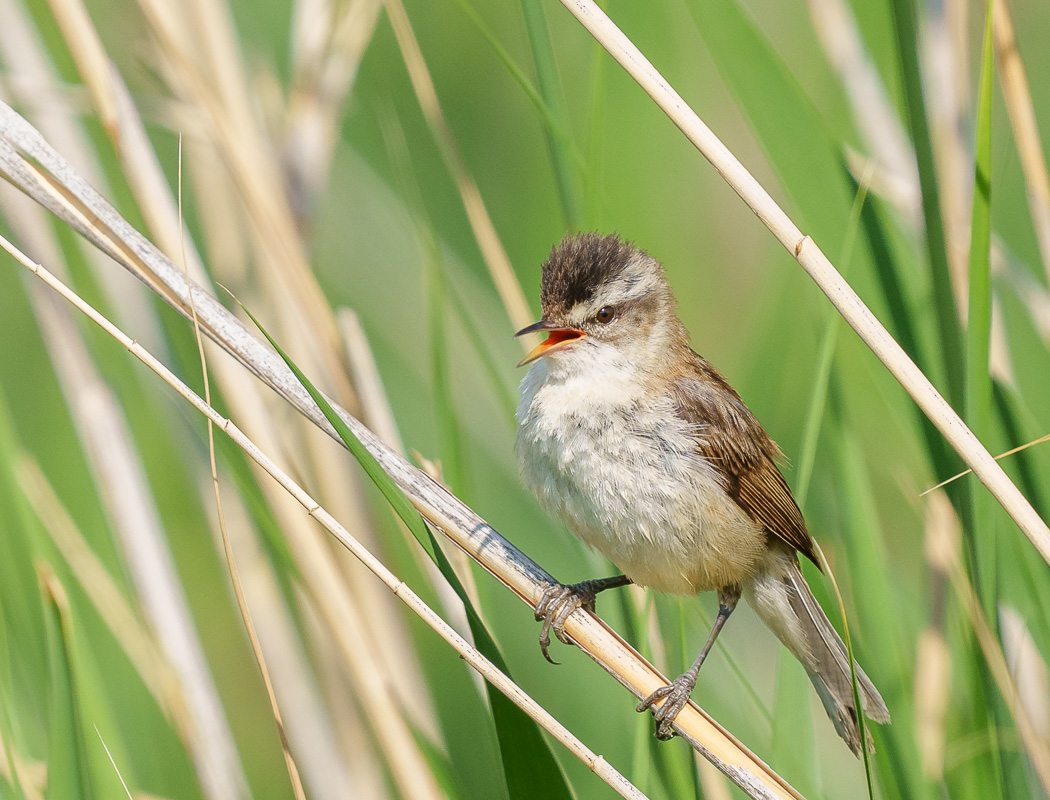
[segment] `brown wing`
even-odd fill
[[[727,493],[753,520],[820,566],[812,540],[800,511],[785,480],[776,465],[779,450],[741,399],[724,378],[700,356],[689,350],[691,370],[673,382],[672,394],[679,412],[683,417],[697,426],[697,445],[700,453],[725,474]]]

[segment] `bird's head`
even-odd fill
[[[587,361],[610,360],[625,361],[639,367],[655,367],[670,350],[685,343],[687,335],[676,314],[676,302],[661,264],[644,251],[614,235],[585,233],[566,236],[552,251],[543,266],[541,293],[543,319],[517,333],[547,332],[548,338],[528,354],[519,367],[547,356],[556,363],[579,366]]]

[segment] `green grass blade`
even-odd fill
[[[0,732],[5,760],[10,767],[10,795],[16,800],[26,800],[18,769],[14,769],[15,761],[14,748],[15,744],[14,725],[15,716],[11,707],[10,699],[12,695],[12,678],[10,672],[10,658],[6,620],[3,613],[0,613]]]
[[[463,450],[459,428],[455,415],[452,387],[449,378],[449,350],[446,327],[448,305],[445,270],[440,250],[435,240],[429,237],[427,279],[431,368],[437,425],[444,480],[456,492],[462,494],[466,493],[466,480]]]
[[[584,225],[586,230],[599,230],[604,227],[603,208],[601,190],[602,160],[602,145],[605,131],[604,124],[604,114],[606,106],[607,66],[608,61],[606,50],[595,40],[592,45],[591,76],[591,106],[588,125],[589,129],[586,154],[587,158],[587,167],[585,173],[584,208]],[[598,3],[604,7],[605,3]]]
[[[471,602],[467,592],[419,513],[323,396],[248,310],[244,310],[285,362],[314,400],[349,450],[441,572],[464,605],[476,647],[505,674],[510,673],[494,639]],[[504,695],[486,683],[511,800],[523,800],[538,796],[570,800],[572,793],[560,768],[536,723]]]
[[[72,798],[91,800],[95,795],[91,782],[79,706],[77,698],[68,625],[68,602],[50,567],[40,567],[41,587],[44,597],[46,630],[49,658],[50,692],[47,800],[65,800]]]
[[[804,511],[825,409],[832,364],[841,325],[841,315],[832,307],[828,312],[828,318],[819,351],[816,374],[813,381],[813,389],[804,427],[797,468],[794,495],[800,509]],[[851,211],[842,254],[840,258],[841,270],[844,277],[848,275],[862,212],[867,195],[867,186],[860,186],[858,190]]]
[[[965,420],[978,439],[987,443],[991,431],[993,395],[989,362],[992,308],[990,257],[991,240],[992,150],[992,95],[994,74],[993,21],[992,3],[987,3],[982,52],[982,62],[977,105],[974,190],[972,204],[967,325],[966,329]],[[971,493],[972,515],[974,522],[974,585],[988,621],[994,630],[998,630],[998,550],[1000,545],[996,532],[997,515],[994,502],[987,492],[976,487]],[[981,672],[989,705],[987,721],[991,745],[990,755],[1001,778],[1003,796],[1015,796],[1018,776],[1023,768],[1017,756],[1004,752],[999,730],[1008,723],[1010,715],[985,668]]]
[[[555,113],[541,94],[532,84],[524,72],[516,63],[475,9],[465,0],[455,0],[456,3],[481,35],[491,47],[494,54],[512,78],[521,88],[540,116],[549,140],[553,142],[552,153],[556,151],[567,157],[568,163],[580,171],[584,170],[585,164],[581,155],[563,121],[567,121],[567,115]]]
[[[513,422],[518,402],[517,391],[506,379],[506,370],[496,359],[487,345],[491,338],[483,336],[473,314],[453,282],[446,285],[451,307],[456,319],[467,331],[467,339],[472,343],[485,371],[497,400],[507,419]]]
[[[521,0],[522,7],[541,94],[561,130],[568,131],[570,127],[567,106],[558,75],[556,60],[542,4],[536,0]],[[569,229],[578,229],[580,225],[579,201],[571,154],[564,141],[554,136],[552,127],[548,126],[545,131],[550,152],[560,201],[562,206],[566,224]]]
[[[733,93],[753,132],[779,177],[783,188],[795,203],[803,230],[829,252],[841,252],[855,192],[841,169],[841,146],[828,125],[792,73],[753,21],[735,0],[690,0],[688,7],[720,73]]]
[[[947,376],[948,396],[956,409],[962,406],[964,394],[964,366],[961,329],[952,288],[944,222],[941,214],[940,195],[928,118],[925,105],[919,59],[919,46],[917,36],[917,14],[913,0],[892,0],[894,28],[908,121],[919,173],[927,252],[930,264],[935,306],[940,335],[941,353]]]
[[[971,227],[968,309],[966,336],[966,373],[965,420],[980,441],[987,442],[991,427],[992,411],[992,382],[989,365],[992,306],[990,258],[991,234],[991,209],[992,97],[994,62],[991,6],[989,2],[985,29],[978,104],[976,143],[976,160]],[[979,588],[982,604],[991,624],[996,627],[997,610],[995,514],[988,493],[978,490],[972,493],[977,546],[975,584]]]

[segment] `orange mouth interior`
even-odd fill
[[[583,331],[572,329],[560,329],[550,331],[547,339],[531,351],[518,365],[519,367],[537,360],[548,353],[554,348],[582,338],[586,335]]]
[[[546,341],[541,345],[545,350],[559,344],[581,338],[585,335],[581,331],[569,329],[563,330],[555,330],[550,332]]]

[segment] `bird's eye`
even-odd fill
[[[615,318],[615,309],[611,306],[605,306],[598,311],[596,317],[597,321],[602,324],[608,324]]]

